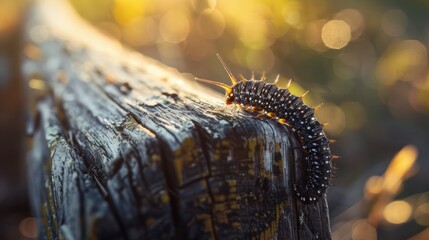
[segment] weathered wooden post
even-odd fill
[[[22,62],[25,78],[38,91],[34,101],[32,149],[28,160],[32,206],[40,222],[41,236],[45,238],[84,239],[92,238],[113,239],[330,239],[329,217],[325,197],[315,204],[304,205],[296,199],[293,188],[304,162],[297,137],[284,126],[272,121],[260,120],[245,112],[235,114],[215,110],[222,98],[193,82],[184,80],[164,65],[121,47],[118,43],[103,36],[80,20],[62,1],[45,0],[36,3],[27,22],[26,36],[26,57]]]

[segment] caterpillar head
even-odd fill
[[[226,84],[214,81],[199,78],[195,78],[195,80],[203,82],[217,86],[221,87],[226,90],[225,95],[225,101],[227,105],[233,104],[234,102],[235,97],[233,91],[233,87],[237,82],[236,78],[234,76],[222,59],[218,53],[217,56],[219,60],[228,74],[232,83],[231,87]]]
[[[229,88],[231,89],[226,91],[225,100],[226,104],[229,105],[233,103],[234,103],[234,98],[235,100],[234,92],[233,94],[232,88]]]

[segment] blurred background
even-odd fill
[[[250,78],[252,71],[259,77],[264,70],[271,81],[280,73],[280,85],[285,85],[289,79],[293,79],[291,90],[295,95],[310,90],[304,101],[311,106],[325,103],[316,113],[321,122],[329,122],[326,131],[329,137],[338,140],[332,146],[333,153],[341,157],[334,162],[337,168],[333,185],[328,194],[333,239],[429,239],[429,78],[428,57],[429,37],[429,2],[421,0],[410,1],[388,0],[377,1],[325,0],[314,1],[270,0],[156,0],[69,0],[80,14],[103,33],[140,52],[182,72],[217,81],[228,82],[227,76],[214,54],[220,53],[233,72]],[[0,212],[0,232],[2,239],[31,238],[38,235],[26,201],[25,178],[25,126],[24,115],[25,87],[19,76],[20,36],[26,10],[32,1],[11,1],[0,0]]]

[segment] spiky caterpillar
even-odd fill
[[[288,89],[282,89],[273,84],[263,82],[264,75],[261,80],[254,80],[253,76],[249,81],[240,75],[240,82],[236,79],[218,54],[218,58],[227,72],[232,82],[231,86],[222,83],[199,78],[195,79],[224,88],[226,92],[225,99],[227,105],[234,104],[247,111],[256,112],[260,114],[276,120],[280,123],[288,126],[292,131],[296,132],[302,144],[303,149],[306,153],[307,169],[307,177],[301,184],[295,185],[295,191],[300,201],[304,203],[315,203],[326,191],[330,184],[332,168],[331,160],[333,156],[331,154],[329,145],[329,141],[323,130],[323,125],[319,123],[314,115],[314,109],[304,104],[301,97],[295,96],[290,93]]]

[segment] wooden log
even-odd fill
[[[329,218],[325,196],[316,204],[305,205],[298,201],[293,191],[293,184],[298,181],[305,166],[302,149],[296,136],[284,126],[269,120],[261,120],[246,112],[234,113],[218,110],[223,98],[191,81],[183,80],[178,74],[162,64],[123,48],[116,42],[103,36],[83,22],[61,0],[43,0],[34,5],[27,23],[26,44],[38,53],[27,56],[23,63],[23,72],[29,82],[36,81],[39,85],[35,105],[33,143],[29,157],[29,166],[32,207],[40,221],[41,238],[85,239],[89,238],[118,239],[330,239]]]

